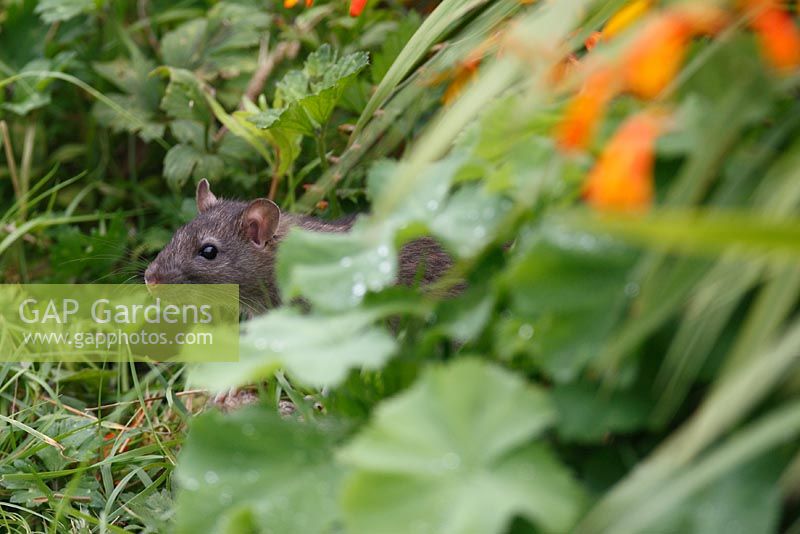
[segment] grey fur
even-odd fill
[[[280,242],[293,226],[319,232],[348,232],[354,222],[353,218],[336,222],[326,222],[315,218],[283,213],[274,236],[260,248],[248,238],[243,227],[243,219],[248,202],[218,199],[212,195],[212,202],[204,198],[203,209],[196,218],[177,230],[172,239],[145,270],[145,280],[165,284],[190,283],[230,283],[239,285],[242,303],[252,312],[257,313],[281,304],[281,298],[275,281],[274,264]],[[433,238],[420,238],[403,246],[399,255],[398,282],[407,285],[419,283],[425,285],[437,280],[452,264],[451,259]],[[215,259],[208,260],[198,254],[204,244],[213,244],[220,251]],[[197,194],[211,194],[209,189],[201,183]]]

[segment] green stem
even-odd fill
[[[323,173],[326,173],[330,167],[327,157],[327,151],[325,141],[325,126],[323,126],[316,137],[316,142],[318,154],[320,161],[320,167]],[[332,214],[336,217],[340,217],[342,213],[342,210],[336,195],[336,189],[334,186],[329,192],[328,196]]]
[[[329,163],[327,159],[327,151],[325,141],[325,130],[326,129],[322,128],[316,137],[316,143],[318,156],[320,160],[320,165],[323,172],[327,172],[329,168]]]

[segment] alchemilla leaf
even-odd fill
[[[177,533],[274,532],[278,533],[329,532],[338,519],[337,493],[342,470],[333,461],[332,449],[335,433],[308,423],[283,420],[273,411],[258,407],[253,407],[225,415],[215,412],[204,413],[193,421],[188,440],[182,452],[176,477],[179,488],[177,519]]]
[[[376,291],[395,283],[397,268],[397,255],[389,235],[379,227],[368,228],[358,225],[349,233],[324,233],[293,229],[282,243],[277,266],[277,277],[284,296],[288,298],[303,296],[319,308],[331,310],[341,310],[351,308],[359,304],[368,290]]]
[[[568,532],[577,519],[582,503],[582,491],[570,475],[543,443],[533,441],[555,421],[555,411],[545,391],[502,369],[476,359],[461,359],[447,366],[431,368],[406,392],[378,406],[369,425],[340,451],[340,459],[356,470],[346,483],[344,502],[346,525],[351,533],[402,533],[407,532],[445,534],[504,532],[513,516],[521,515],[546,532]]]
[[[396,342],[384,329],[372,325],[378,318],[374,312],[354,311],[332,315],[303,315],[292,309],[284,308],[244,323],[240,346],[240,361],[234,364],[206,364],[195,367],[190,377],[191,383],[217,391],[270,378],[275,370],[282,368],[292,377],[305,384],[313,386],[335,386],[342,382],[350,370],[356,368],[379,369],[395,351]]]

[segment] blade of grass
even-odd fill
[[[100,101],[104,104],[129,121],[143,129],[146,125],[142,120],[107,97],[105,95],[77,77],[65,73],[54,71],[34,71],[32,70],[19,73],[1,80],[0,81],[0,89],[19,80],[26,78],[53,78],[68,82],[80,88],[96,99]],[[170,146],[161,136],[153,138],[164,150],[169,150]]]
[[[736,433],[697,463],[687,467],[671,480],[651,494],[642,496],[636,506],[632,506],[604,531],[622,534],[645,532],[654,527],[659,520],[704,487],[736,468],[784,443],[795,439],[800,432],[800,402],[794,402],[774,410]]]
[[[407,76],[429,50],[433,44],[439,41],[454,24],[459,22],[467,13],[484,5],[489,0],[444,0],[436,8],[423,22],[399,54],[383,78],[365,107],[357,122],[351,137],[351,144],[358,137],[365,125],[373,116],[376,110],[385,103],[398,84]]]
[[[754,358],[730,376],[722,378],[692,417],[626,477],[607,493],[588,513],[577,530],[581,534],[607,531],[607,527],[618,518],[622,516],[644,496],[651,495],[678,470],[686,466],[704,450],[744,417],[772,390],[773,386],[785,378],[788,370],[800,360],[800,321],[795,321],[775,346]]]

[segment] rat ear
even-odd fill
[[[265,198],[260,198],[250,202],[244,211],[242,219],[242,230],[245,236],[254,244],[259,248],[264,246],[276,233],[280,220],[280,208],[273,202]]]
[[[217,197],[211,192],[208,180],[204,179],[198,183],[196,190],[196,201],[198,212],[203,213],[217,202]]]

